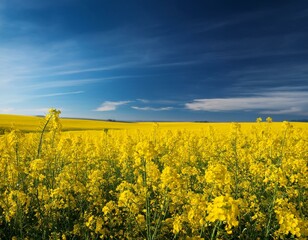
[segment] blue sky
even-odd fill
[[[258,116],[265,117],[270,116],[275,120],[308,119],[308,1],[300,1],[184,1],[180,0],[160,1],[78,0],[0,0],[0,113],[35,115],[46,113],[48,108],[53,107],[62,109],[62,116],[124,120],[163,121],[254,121]]]

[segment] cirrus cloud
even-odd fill
[[[166,111],[174,109],[173,107],[161,107],[157,108],[151,107],[141,107],[133,106],[130,108],[132,108],[136,110],[147,111]]]
[[[286,114],[291,113],[301,115],[308,115],[308,91],[272,91],[268,92],[255,94],[251,97],[242,97],[224,98],[202,99],[196,99],[189,103],[185,103],[185,108],[196,111],[222,112],[225,111],[251,111],[255,110],[265,114]]]
[[[113,111],[117,109],[117,107],[130,103],[132,101],[106,101],[102,103],[101,106],[94,110],[97,111]]]

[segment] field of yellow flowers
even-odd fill
[[[60,112],[52,108],[42,124],[40,132],[24,133],[15,129],[0,136],[0,239],[169,239],[308,239],[308,165],[308,126],[288,123],[271,123],[270,117],[264,122],[259,119],[243,129],[241,123],[224,124],[226,130],[222,131],[212,126],[201,129],[160,128],[160,124],[152,124],[151,128],[116,130],[107,129],[99,131],[61,132]]]

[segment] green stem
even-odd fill
[[[269,217],[268,222],[266,228],[266,232],[265,239],[268,239],[270,232],[270,226],[272,218],[273,210],[276,199],[276,189],[273,197],[273,200],[270,207],[269,212]]]
[[[165,196],[164,203],[164,207],[161,214],[155,227],[155,229],[152,236],[152,240],[154,240],[158,231],[158,230],[161,226],[162,220],[166,218],[165,217],[167,213],[169,205],[169,201],[166,201],[166,194]]]
[[[150,209],[150,200],[148,194],[147,177],[146,161],[147,160],[143,159],[144,170],[143,177],[143,183],[146,190],[145,194],[146,200],[146,216],[147,234],[147,240],[151,240],[151,231],[150,226],[151,222]]]
[[[216,230],[218,226],[219,224],[220,226],[220,221],[217,221],[212,232],[211,237],[210,239],[213,240],[215,236]]]
[[[47,120],[42,130],[40,137],[39,145],[38,146],[37,157],[36,157],[37,159],[40,158],[41,151],[43,139],[43,136],[48,124],[52,117],[51,115]]]
[[[235,156],[235,199],[239,198],[238,197],[238,168],[239,170],[238,162],[237,149],[236,144],[237,146],[237,138],[235,138],[235,140],[233,144],[233,149]]]

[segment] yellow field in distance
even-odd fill
[[[218,128],[222,131],[227,131],[230,127],[230,123],[212,123],[190,122],[124,122],[96,120],[75,119],[61,118],[62,128],[63,131],[72,131],[95,130],[101,130],[105,129],[114,130],[134,130],[138,129],[142,130],[151,129],[156,125],[158,125],[160,129],[168,129],[173,130],[180,129],[195,130],[206,129],[210,127]],[[0,114],[0,129],[4,129],[8,130],[13,128],[21,130],[27,132],[33,132],[38,131],[40,126],[44,121],[43,117],[30,116],[14,115],[4,114]],[[303,123],[295,122],[291,124],[304,130],[308,130],[308,123]],[[244,122],[240,124],[244,130],[250,128],[254,123]],[[272,128],[281,127],[281,122],[272,122]]]

